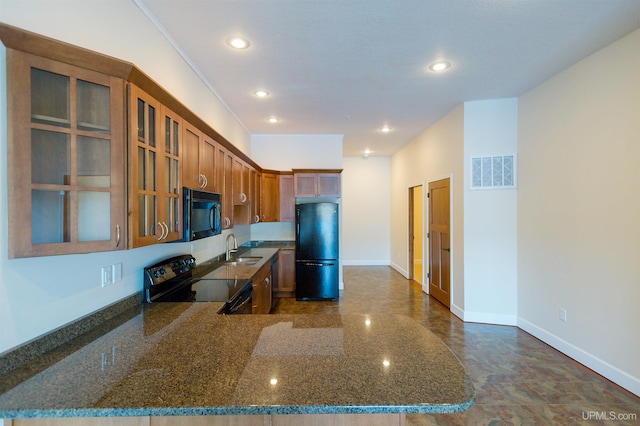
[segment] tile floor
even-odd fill
[[[417,284],[407,280],[391,268],[384,266],[363,267],[347,266],[344,270],[345,289],[339,302],[298,302],[291,298],[276,299],[272,313],[392,313],[410,316],[428,328],[442,339],[458,357],[476,386],[477,393],[476,404],[467,412],[451,415],[407,415],[406,425],[640,425],[640,398],[621,388],[516,327],[498,326],[462,322],[439,303],[422,292]]]

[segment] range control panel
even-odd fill
[[[195,268],[196,264],[195,258],[190,255],[181,255],[166,260],[157,264],[151,266],[144,269],[145,281],[145,288],[167,282],[175,278],[182,280],[189,277],[191,273],[191,270]]]

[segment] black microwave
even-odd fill
[[[191,241],[200,239],[215,235],[221,234],[222,230],[222,207],[221,194],[187,188],[183,188],[183,215],[184,233],[182,241]]]

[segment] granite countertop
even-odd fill
[[[43,357],[12,372],[12,385],[0,395],[0,418],[33,417],[153,416],[176,415],[407,413],[451,413],[468,409],[474,403],[475,391],[463,368],[450,350],[431,332],[410,318],[397,315],[217,315],[220,303],[203,303],[146,304],[139,314],[100,337],[93,337],[76,351],[58,360],[54,357]]]
[[[237,252],[233,253],[231,261],[224,261],[223,259],[217,258],[199,264],[193,271],[193,276],[197,278],[216,279],[234,279],[249,280],[269,261],[278,253],[279,249],[275,247],[264,247],[260,248],[248,247],[242,246]]]
[[[242,247],[259,247],[285,249],[295,249],[295,241],[281,240],[253,240],[242,245]]]

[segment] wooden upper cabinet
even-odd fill
[[[222,210],[223,208],[222,221],[223,229],[227,229],[232,228],[234,224],[233,203],[233,170],[234,156],[223,145],[219,144],[216,149],[215,166],[215,192],[222,194]]]
[[[183,186],[191,188],[200,188],[204,181],[201,176],[199,165],[201,133],[186,122],[183,132],[182,155],[182,170]]]
[[[129,221],[131,246],[137,247],[181,239],[182,228],[181,211],[181,184],[180,139],[183,135],[181,118],[147,93],[132,84],[130,90],[130,167],[130,217]]]
[[[317,175],[314,173],[296,173],[294,179],[295,197],[317,197]]]
[[[239,158],[235,157],[233,163],[233,200],[234,204],[246,204],[250,203],[249,195],[250,177],[250,167],[243,161]]]
[[[116,250],[126,247],[125,175],[125,81],[118,78],[7,48],[8,136],[8,163],[9,258],[24,257]]]
[[[261,221],[261,196],[262,198],[261,189],[261,173],[252,168],[250,171],[249,197],[251,201],[251,223],[257,223]]]
[[[214,165],[216,149],[216,143],[194,126],[185,121],[184,124],[182,158],[182,167],[183,187],[213,191],[215,186]]]
[[[317,178],[317,197],[341,197],[341,173],[318,173]]]
[[[262,222],[275,222],[279,221],[280,198],[279,195],[279,173],[263,172],[261,181],[262,185],[261,204]]]
[[[203,134],[200,146],[200,172],[205,183],[203,189],[210,191],[215,191],[215,157],[217,149],[217,144],[210,138],[207,135]]]
[[[279,195],[279,221],[284,222],[293,222],[295,218],[295,208],[294,185],[293,174],[280,174]]]
[[[293,170],[294,176],[294,191],[295,197],[305,198],[328,197],[341,197],[341,174],[342,170],[306,170]]]

